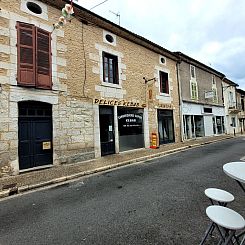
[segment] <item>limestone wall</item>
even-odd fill
[[[176,73],[176,61],[164,56],[164,51],[160,54],[133,42],[91,23],[83,24],[75,18],[62,29],[53,31],[53,25],[61,15],[61,9],[57,9],[37,0],[31,0],[41,6],[43,10],[41,15],[32,14],[26,7],[27,0],[19,0],[13,1],[1,0],[0,23],[0,146],[0,177],[19,173],[18,152],[18,102],[28,100],[46,102],[52,104],[53,130],[53,155],[54,165],[73,163],[95,157],[95,146],[99,147],[98,113],[98,106],[94,106],[94,99],[112,99],[131,102],[140,105],[139,107],[144,109],[146,122],[149,127],[148,137],[150,132],[157,132],[157,108],[171,109],[174,113],[175,138],[178,143],[180,138],[179,103],[177,78]],[[16,21],[20,21],[33,24],[52,33],[52,90],[44,90],[17,86],[17,40]],[[103,82],[103,74],[102,55],[103,51],[114,54],[118,57],[119,79],[119,85],[109,85]],[[170,91],[169,95],[160,94],[159,85],[159,71],[166,71],[169,75]],[[114,37],[114,44],[109,43],[104,39],[107,33]],[[148,79],[156,78],[146,84],[144,78]],[[165,60],[164,65],[159,61],[163,56]]]

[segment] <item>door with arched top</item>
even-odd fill
[[[49,165],[53,163],[53,157],[52,134],[52,105],[46,103],[31,101],[19,102],[18,134],[19,140],[18,150],[19,158],[19,166],[20,170],[28,169],[42,166]]]

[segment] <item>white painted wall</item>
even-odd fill
[[[205,132],[205,136],[211,136],[215,133],[213,133],[213,128],[212,115],[208,116],[204,116],[204,124]]]

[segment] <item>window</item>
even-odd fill
[[[113,43],[114,41],[114,39],[112,35],[108,34],[107,35],[106,33],[105,38],[109,43]]]
[[[118,60],[117,56],[115,56],[111,54],[104,52],[103,53],[103,81],[109,83],[115,84],[119,84],[118,73]]]
[[[217,88],[215,87],[212,88],[213,94],[213,101],[214,103],[218,103],[217,90]]]
[[[236,121],[235,117],[232,117],[231,120],[231,125],[232,127],[236,127]]]
[[[159,71],[160,85],[160,93],[164,93],[169,94],[169,86],[168,77],[168,73],[161,71]]]
[[[241,103],[242,111],[244,111],[245,110],[244,105],[244,98],[241,98]]]
[[[233,92],[230,91],[229,94],[229,108],[234,108],[235,106],[235,104]]]
[[[103,30],[103,42],[105,42],[107,44],[114,46],[116,46],[116,35],[112,33],[105,30]]]
[[[191,78],[196,78],[195,67],[191,65],[190,68]]]
[[[212,113],[212,108],[204,107],[204,113]]]
[[[192,80],[191,83],[191,99],[193,100],[197,100],[198,98],[198,93],[197,82]]]
[[[18,22],[17,21],[18,53],[18,68],[17,72],[18,76],[18,85],[25,86],[47,89],[49,89],[52,87],[51,76],[51,34],[46,31],[34,26],[34,25]]]
[[[159,63],[162,65],[166,65],[166,57],[165,57],[161,55],[159,55]]]
[[[37,4],[33,2],[27,2],[27,4],[26,4],[28,9],[34,13],[37,14],[41,14],[42,12],[42,8]]]

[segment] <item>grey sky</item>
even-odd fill
[[[245,26],[245,0],[109,0],[91,11],[118,24],[118,18],[108,10],[110,10],[116,13],[120,12],[121,26],[150,40],[172,51],[180,51],[214,68],[223,73],[230,79],[236,83],[238,83],[240,88],[245,90]],[[104,1],[102,0],[78,0],[80,5],[88,9]]]

